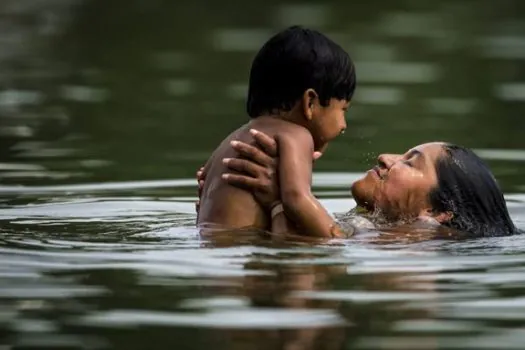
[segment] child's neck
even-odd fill
[[[304,115],[296,108],[291,109],[293,110],[287,111],[282,111],[277,113],[265,115],[264,117],[278,119],[286,121],[306,128],[309,129],[308,126],[308,122]]]

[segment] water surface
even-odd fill
[[[0,6],[0,281],[0,345],[21,349],[208,349],[522,349],[525,336],[525,236],[457,241],[418,241],[394,238],[383,232],[320,245],[270,239],[249,233],[201,238],[194,226],[195,172],[226,133],[246,121],[244,102],[250,60],[259,46],[270,34],[286,25],[300,23],[323,30],[349,50],[356,61],[359,87],[348,116],[349,131],[334,143],[315,167],[314,190],[331,213],[341,213],[353,207],[348,187],[383,152],[402,152],[418,143],[441,139],[471,147],[488,162],[504,191],[513,220],[525,229],[524,48],[523,3],[519,1],[447,1],[435,2],[374,0],[359,4],[344,1],[262,2],[197,1],[187,2],[129,0],[125,5],[105,0],[4,0]]]

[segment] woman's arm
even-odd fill
[[[278,172],[278,147],[276,141],[272,138],[263,133],[256,130],[250,130],[256,142],[257,147],[241,142],[236,142],[232,143],[232,147],[238,152],[241,158],[236,158],[226,159],[225,162],[229,169],[242,174],[224,174],[223,178],[230,184],[244,188],[253,192],[258,202],[270,212],[281,199]],[[272,216],[272,232],[277,233],[295,233],[296,229],[296,225],[282,212]],[[308,224],[306,226],[306,231],[303,233],[313,230],[316,236],[330,237],[341,237],[343,234],[326,211],[321,207],[325,215],[320,215],[324,222],[330,219],[330,224],[319,233],[317,229]],[[315,161],[323,154],[319,152],[314,152],[312,156]]]
[[[249,130],[256,141],[256,147],[240,141],[232,141],[232,146],[239,154],[240,158],[228,158],[223,160],[229,169],[238,173],[229,173],[223,174],[223,178],[230,184],[247,190],[253,192],[255,197],[260,204],[270,212],[277,204],[281,203],[278,170],[278,147],[276,141],[272,138],[265,134],[256,130]],[[279,233],[304,234],[304,232],[298,232],[295,224],[282,211],[272,216],[272,232]],[[205,175],[202,168],[197,173],[199,191],[203,185]],[[337,226],[333,226],[331,236],[336,237],[342,236],[342,233]],[[322,156],[322,152],[314,152],[312,156],[314,161]]]
[[[280,234],[289,233],[296,234],[295,226],[286,216],[283,212],[271,211],[281,204],[278,171],[278,147],[276,141],[272,138],[265,134],[256,130],[249,130],[256,142],[256,147],[240,141],[232,142],[232,146],[239,154],[241,158],[232,158],[224,159],[224,162],[230,170],[236,171],[236,174],[229,173],[223,174],[223,177],[229,184],[243,188],[254,193],[255,197],[260,204],[274,215],[271,216],[272,222],[271,232]],[[318,153],[315,157],[319,158],[322,154]]]

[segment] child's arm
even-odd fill
[[[297,227],[289,220],[283,211],[277,214],[272,216],[272,224],[271,229],[272,233],[279,234],[300,234],[300,232],[295,232],[297,231]]]
[[[278,136],[279,152],[279,173],[281,192],[281,198],[285,213],[288,218],[302,230],[301,234],[307,234],[318,237],[337,237],[342,235],[338,226],[330,215],[313,195],[311,191],[313,141],[309,132],[305,130],[300,132],[295,129],[293,133],[285,133]],[[276,226],[282,226],[282,217],[275,217],[281,222],[275,222]]]
[[[304,234],[309,232],[299,231],[296,225],[292,222],[290,220],[283,211],[272,217],[272,225],[271,232],[278,234],[288,234],[300,236],[304,236]],[[334,223],[332,234],[328,237],[333,238],[347,238],[353,234],[353,232],[350,233],[342,231],[339,226]],[[322,236],[323,238],[326,236]]]

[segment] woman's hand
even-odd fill
[[[257,201],[265,208],[270,210],[273,204],[280,200],[280,196],[277,154],[278,156],[278,147],[276,141],[264,133],[251,128],[250,132],[254,138],[257,146],[253,146],[240,141],[232,141],[231,145],[239,154],[241,158],[226,158],[222,160],[229,169],[239,173],[226,173],[222,175],[223,179],[232,185],[243,188],[253,193]]]
[[[278,147],[277,143],[274,139],[262,132],[253,129],[249,131],[253,136],[256,143],[256,147],[240,141],[232,141],[232,147],[244,158],[227,158],[223,160],[229,169],[238,173],[228,173],[221,175],[229,184],[243,188],[253,193],[257,201],[265,208],[269,210],[280,198],[280,193],[278,173]],[[204,167],[201,167],[196,174],[198,185],[198,199],[195,204],[197,213],[199,209],[200,200],[205,179]],[[314,161],[321,157],[322,152],[314,152],[313,157]]]
[[[239,173],[227,173],[222,176],[229,184],[243,188],[253,193],[257,201],[266,209],[271,209],[274,204],[280,200],[280,190],[278,172],[278,146],[275,140],[263,132],[253,129],[249,130],[256,142],[256,147],[240,141],[233,141],[232,146],[239,154],[241,158],[225,158],[223,161],[229,169]],[[313,157],[314,161],[322,156],[322,152],[314,152]]]
[[[199,212],[201,195],[202,195],[202,191],[204,186],[205,175],[204,171],[204,167],[200,167],[196,174],[198,185],[198,198],[196,202],[195,203],[195,209],[197,213]]]
[[[241,158],[226,158],[222,161],[229,169],[239,173],[227,173],[222,175],[223,179],[232,185],[243,188],[253,193],[257,201],[265,208],[270,210],[273,204],[279,201],[280,195],[277,172],[277,144],[275,140],[264,133],[252,129],[250,132],[253,136],[256,142],[257,146],[253,146],[240,141],[232,141],[231,145],[239,154]],[[196,174],[198,185],[198,198],[195,204],[195,209],[197,213],[199,212],[202,190],[204,186],[205,176],[204,167],[201,167]]]

